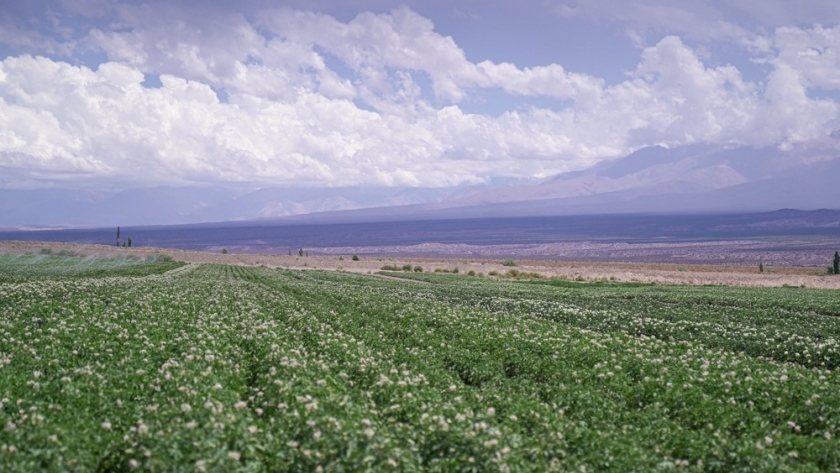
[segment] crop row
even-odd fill
[[[840,460],[835,444],[840,420],[840,398],[835,371],[817,364],[789,363],[731,348],[729,342],[685,337],[687,310],[669,316],[651,302],[643,333],[622,324],[647,296],[616,287],[605,295],[594,290],[441,278],[431,285],[325,272],[293,272],[230,266],[190,265],[161,274],[65,277],[0,283],[0,461],[8,471],[122,469],[222,471],[524,471],[697,469],[715,471],[837,470]],[[776,326],[770,321],[764,331],[793,330],[785,321]],[[612,317],[610,299],[626,301]],[[758,326],[745,308],[748,327]]]

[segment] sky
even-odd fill
[[[498,179],[540,179],[621,156],[648,145],[674,147],[698,143],[783,148],[827,140],[840,126],[840,3],[833,0],[519,0],[469,0],[221,1],[32,0],[0,3],[0,189],[76,188],[81,189],[203,185],[261,187],[438,187],[486,183]]]

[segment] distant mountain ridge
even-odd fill
[[[643,148],[621,158],[601,162],[587,169],[560,174],[538,182],[498,181],[483,185],[439,188],[268,188],[253,190],[240,190],[217,187],[168,187],[106,191],[48,189],[44,190],[0,190],[0,226],[71,226],[162,225],[254,220],[263,221],[285,220],[318,223],[359,221],[623,213],[765,212],[783,208],[806,209],[840,209],[840,135],[824,147],[783,150],[773,148],[725,147],[698,145],[670,149],[658,146]]]
[[[617,160],[606,161],[584,170],[561,174],[535,185],[517,185],[484,189],[464,197],[439,203],[392,208],[365,209],[347,212],[293,216],[291,220],[316,222],[391,219],[479,218],[486,217],[645,213],[709,213],[764,212],[787,208],[808,210],[823,209],[840,209],[840,157],[821,150],[819,156],[796,150],[784,151],[775,148],[759,149],[745,147],[721,148],[699,145],[674,149],[659,147],[644,148]]]
[[[32,190],[0,190],[0,226],[16,227],[35,226],[165,225],[281,218],[302,214],[334,212],[375,207],[397,207],[446,201],[476,192],[484,186],[460,186],[443,188],[266,188],[248,191],[217,187],[161,187],[108,191],[54,189]]]

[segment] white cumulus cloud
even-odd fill
[[[770,73],[760,80],[747,80],[736,64],[718,64],[685,38],[669,34],[639,50],[638,63],[621,82],[610,83],[594,75],[569,70],[556,63],[524,67],[511,62],[471,62],[453,37],[439,33],[430,19],[404,6],[385,13],[363,12],[345,21],[322,13],[284,8],[256,10],[247,14],[215,9],[197,14],[182,5],[163,3],[112,3],[97,9],[96,21],[69,35],[65,45],[70,55],[95,52],[108,58],[100,64],[80,65],[51,46],[38,47],[39,34],[28,44],[33,54],[9,55],[0,66],[0,186],[22,178],[47,182],[105,182],[141,185],[197,182],[328,186],[351,185],[440,186],[479,181],[496,176],[541,176],[578,168],[652,144],[681,145],[700,142],[782,147],[823,137],[839,127],[837,102],[814,92],[840,89],[837,27],[784,27],[746,38],[762,47],[750,47]],[[513,101],[530,99],[499,114],[466,113],[475,96],[483,93]],[[560,12],[567,17],[586,14],[585,4],[565,5]],[[148,87],[146,76],[159,74],[161,87]],[[714,21],[716,13],[700,9],[698,15]]]

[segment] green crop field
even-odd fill
[[[440,471],[840,471],[840,382],[840,295],[835,291],[793,288],[767,289],[502,281],[457,275],[405,274],[402,280],[320,271],[292,272],[265,268],[55,256],[0,256],[0,471],[62,471]]]

